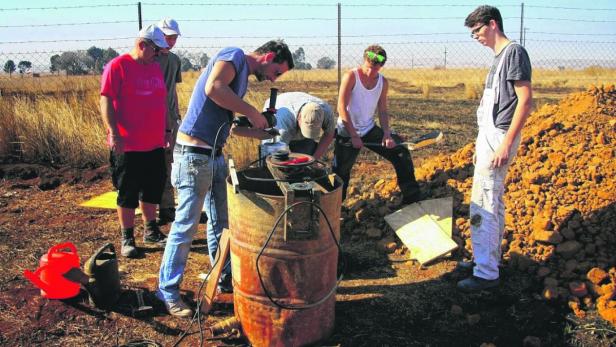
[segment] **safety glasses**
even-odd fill
[[[482,24],[474,29],[472,29],[470,35],[472,38],[476,38],[477,37],[479,32],[486,24]]]
[[[366,54],[369,60],[376,62],[380,64],[383,64],[385,60],[385,57],[382,55],[371,51],[367,51]]]

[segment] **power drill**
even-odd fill
[[[266,111],[262,112],[262,115],[265,117],[268,124],[268,128],[273,128],[277,123],[275,115],[276,113],[276,107],[275,107],[278,90],[277,88],[271,88],[270,93],[269,106]],[[233,120],[233,124],[239,127],[251,127],[252,125],[248,119],[248,118],[244,116],[240,116]]]

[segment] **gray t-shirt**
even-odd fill
[[[177,114],[177,102],[175,98],[176,92],[176,84],[182,82],[181,71],[181,63],[179,57],[170,51],[168,54],[160,53],[155,59],[160,65],[164,78],[167,91],[167,105],[168,111],[167,115],[168,119],[167,124],[176,124],[179,119],[179,114]]]
[[[532,72],[530,60],[524,47],[518,44],[510,43],[514,45],[508,49],[505,57],[500,75],[499,90],[499,97],[498,101],[495,105],[493,115],[495,127],[504,130],[508,130],[512,120],[518,100],[514,87],[514,81],[531,81],[531,76]],[[486,88],[491,88],[493,77],[499,62],[501,56],[507,49],[503,49],[494,59],[486,83]]]
[[[287,144],[292,141],[305,139],[298,127],[297,122],[297,116],[304,105],[309,102],[313,102],[322,106],[325,116],[322,127],[323,133],[333,133],[335,129],[337,119],[328,103],[318,98],[306,93],[300,92],[289,92],[278,95],[276,101],[277,114],[276,112],[277,125],[274,127],[279,131],[280,135],[278,140]],[[265,102],[263,110],[266,110],[269,106],[269,99]],[[262,142],[270,142],[268,139]]]

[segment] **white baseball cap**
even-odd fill
[[[159,21],[158,26],[163,32],[166,35],[181,35],[177,21],[171,18],[166,18]]]
[[[151,41],[157,46],[161,48],[170,48],[166,41],[163,31],[155,25],[153,24],[144,28],[139,31],[138,37],[141,38],[147,39]]]

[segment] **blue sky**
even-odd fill
[[[337,58],[337,1],[290,1],[208,1],[209,5],[194,5],[203,2],[195,0],[161,2],[157,1],[142,2],[143,21],[146,25],[167,16],[177,19],[183,33],[175,49],[212,54],[221,47],[231,45],[252,49],[271,38],[284,38],[291,48],[304,47],[309,62],[314,64],[318,58],[325,55]],[[343,62],[352,61],[368,43],[381,43],[385,46],[394,65],[428,66],[434,62],[447,59],[449,64],[473,64],[478,56],[480,65],[490,59],[490,51],[473,42],[463,24],[465,16],[484,1],[383,1],[383,5],[375,6],[376,1],[342,1]],[[91,46],[112,47],[122,53],[128,50],[138,29],[136,2],[95,0],[91,1],[26,0],[18,2],[0,1],[0,60],[11,55],[23,56],[34,55],[44,56],[74,49],[86,49]],[[554,58],[612,60],[616,53],[616,2],[607,0],[583,1],[534,0],[525,2],[524,14],[527,31],[527,48],[533,47],[536,56],[546,60]],[[519,40],[521,2],[497,1],[489,4],[499,7],[504,18],[505,30],[510,38]],[[77,7],[52,9],[67,6]]]

